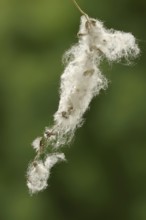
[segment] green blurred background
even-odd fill
[[[47,190],[32,197],[28,193],[25,176],[28,163],[34,156],[34,152],[30,145],[33,139],[41,134],[45,127],[52,122],[52,115],[57,109],[59,98],[58,92],[60,76],[63,70],[61,59],[63,52],[77,41],[76,34],[78,30],[80,15],[70,0],[0,0],[0,129],[0,220],[40,220],[44,219],[55,220],[146,220],[146,85],[146,9],[146,1],[123,0],[119,1],[115,0],[83,0],[77,1],[87,13],[92,17],[98,18],[104,21],[107,27],[133,33],[138,40],[142,53],[131,67],[119,64],[108,65],[105,61],[101,68],[110,81],[108,90],[103,92],[91,102],[91,108],[85,115],[86,120],[84,126],[77,131],[75,139],[71,146],[66,148],[65,151],[68,162],[57,165],[53,169]]]

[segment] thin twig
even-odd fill
[[[72,0],[76,7],[80,12],[81,14],[85,16],[88,21],[89,19],[89,18],[87,14],[82,10],[76,1],[77,0]]]

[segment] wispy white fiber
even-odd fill
[[[43,137],[37,137],[32,143],[33,148],[37,151],[39,151],[40,147],[41,143],[40,145],[42,138]]]
[[[61,161],[65,161],[66,160],[65,157],[64,153],[53,153],[55,154],[51,154],[47,155],[47,156],[44,163],[45,167],[50,170],[57,162]]]
[[[37,152],[36,158],[28,168],[27,179],[28,179],[27,184],[31,193],[35,193],[44,189],[47,187],[47,181],[50,175],[50,169],[59,161],[65,160],[65,157],[63,153],[57,153],[58,149],[62,146],[69,143],[72,139],[77,128],[83,124],[83,115],[89,107],[89,105],[94,96],[98,95],[101,90],[106,89],[108,85],[108,81],[102,73],[100,69],[100,64],[103,59],[105,59],[110,62],[114,61],[118,62],[123,58],[127,61],[136,57],[140,51],[136,43],[134,36],[130,33],[125,33],[121,31],[116,31],[112,29],[106,29],[101,21],[84,16],[82,16],[78,35],[79,41],[66,52],[63,58],[66,66],[62,75],[61,74],[60,97],[58,109],[54,115],[54,124],[50,127],[46,128],[43,137],[40,137],[35,140],[32,145]],[[46,155],[48,150],[56,153]]]

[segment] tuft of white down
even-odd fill
[[[56,129],[59,133],[60,139],[60,144],[62,140],[62,136],[67,135],[72,136],[75,130],[82,122],[82,117],[85,111],[86,111],[93,96],[97,95],[102,88],[104,89],[107,85],[106,79],[102,76],[100,71],[97,67],[95,58],[91,54],[86,51],[85,45],[78,45],[80,48],[81,56],[77,57],[72,61],[69,64],[66,68],[61,78],[61,93],[58,111],[55,113],[54,117]]]
[[[40,148],[42,137],[38,137],[32,142],[32,146],[36,151],[37,152],[38,152]]]
[[[27,177],[27,185],[31,194],[33,194],[43,190],[48,186],[47,181],[50,175],[50,171],[53,166],[58,162],[63,161],[65,161],[65,155],[62,153],[51,153],[53,154],[48,154],[44,162],[41,160],[31,163],[29,167],[28,166]]]
[[[99,93],[101,89],[106,89],[108,84],[106,78],[102,74],[100,70],[100,64],[101,60],[105,57],[109,61],[118,61],[123,57],[127,59],[132,56],[134,57],[138,55],[139,49],[132,34],[120,32],[121,31],[108,30],[104,27],[102,22],[91,18],[89,18],[89,22],[86,17],[82,15],[80,27],[78,35],[79,37],[79,42],[68,51],[65,54],[64,58],[67,62],[66,67],[61,77],[60,96],[59,106],[57,111],[54,115],[54,120],[55,124],[53,130],[58,134],[57,141],[55,146],[58,147],[68,142],[72,139],[74,132],[82,123],[83,119],[83,115],[88,108],[91,101],[93,97]]]
[[[49,177],[50,174],[49,171],[44,165],[42,161],[37,161],[36,164],[32,163],[28,168],[27,177],[27,185],[31,194],[41,191],[47,187],[47,181]]]

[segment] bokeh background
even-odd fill
[[[76,132],[76,136],[71,146],[64,149],[68,162],[56,165],[53,169],[47,190],[31,197],[28,193],[25,176],[28,163],[35,154],[30,144],[34,138],[42,134],[45,126],[51,124],[53,114],[57,109],[59,98],[59,82],[63,67],[61,60],[63,52],[77,41],[76,34],[78,30],[80,15],[70,0],[0,0],[0,220],[7,220],[19,219],[24,220],[40,220],[44,219],[55,220],[146,220],[146,27],[146,1],[142,0],[107,0],[79,0],[78,2],[89,15],[104,21],[107,27],[134,33],[137,39],[142,52],[140,57],[130,66],[115,64],[109,65],[105,61],[102,65],[102,69],[110,82],[108,90],[103,92],[92,101],[90,110],[85,115],[86,120],[83,127]]]

